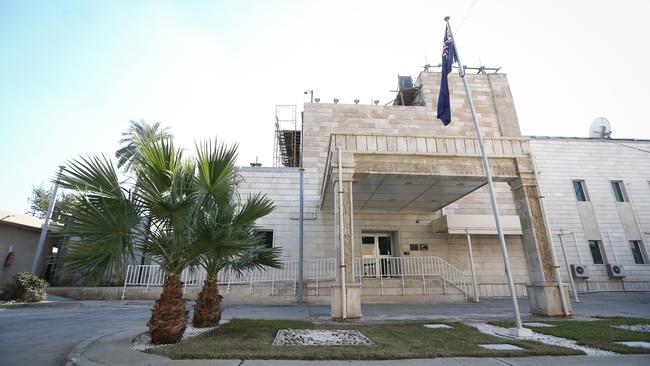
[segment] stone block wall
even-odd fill
[[[627,276],[624,281],[630,282],[629,289],[646,288],[645,284],[631,285],[637,281],[650,281],[650,264],[635,264],[628,240],[648,240],[650,229],[650,154],[641,150],[650,151],[650,141],[635,141],[570,138],[531,138],[530,145],[536,159],[540,176],[542,193],[545,197],[545,206],[553,233],[554,243],[563,275],[566,280],[567,275],[558,237],[559,231],[576,232],[578,249],[583,261],[590,273],[591,290],[623,290],[622,281],[609,279],[605,265],[594,265],[587,240],[602,240],[604,256],[614,264],[614,254],[606,232],[610,233],[618,264],[623,265]],[[570,264],[578,264],[579,260],[572,234],[564,235],[563,239]],[[619,203],[615,201],[611,180],[622,180],[630,203]],[[573,179],[584,180],[589,202],[577,202],[572,183]],[[593,212],[593,220],[585,220],[585,214],[580,215],[580,210]],[[641,230],[639,234],[630,206],[635,213]],[[587,284],[579,280],[580,289],[587,290]]]
[[[465,98],[462,82],[456,74],[450,74],[449,81],[452,109],[452,123],[446,127],[436,117],[436,110],[440,78],[440,73],[420,73],[417,83],[421,83],[426,106],[380,106],[356,104],[310,103],[304,104],[304,165],[307,170],[323,172],[329,148],[330,134],[335,133],[420,136],[460,136],[475,137],[468,105]],[[489,76],[485,75],[467,75],[478,117],[484,137],[520,137],[518,123],[511,94],[505,74],[494,74]]]

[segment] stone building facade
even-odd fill
[[[563,244],[569,265],[582,265],[586,272],[584,277],[579,276],[574,280],[579,291],[595,291],[650,290],[650,264],[648,260],[647,241],[650,234],[650,141],[645,140],[553,137],[530,137],[530,145],[538,165],[542,192],[546,198],[546,211],[553,233],[553,238],[556,250],[561,259],[563,273],[566,279],[571,269],[567,269],[561,256]],[[608,273],[608,265],[617,265],[623,270],[619,276]]]
[[[474,298],[509,295],[499,243],[494,225],[476,138],[460,78],[454,75],[449,78],[453,118],[451,125],[446,127],[435,118],[440,73],[422,72],[415,83],[418,105],[393,105],[389,106],[323,103],[305,103],[303,116],[302,157],[304,172],[304,251],[306,260],[336,260],[337,279],[331,288],[333,314],[360,315],[360,303],[374,301],[414,301],[416,295],[428,302],[445,301],[442,295]],[[570,312],[570,304],[560,305],[560,293],[554,270],[552,235],[543,218],[529,139],[521,136],[514,104],[505,74],[467,75],[488,152],[502,219],[506,225],[506,239],[517,295],[530,297],[533,312],[554,315]],[[284,259],[297,259],[299,216],[298,212],[299,168],[240,168],[243,180],[239,188],[242,194],[262,191],[276,202],[276,211],[258,222],[259,229],[272,233],[273,245],[282,248]],[[346,288],[347,310],[341,310],[341,288]]]

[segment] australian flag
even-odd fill
[[[452,70],[452,64],[456,61],[455,50],[449,29],[447,26],[445,33],[443,45],[442,60],[442,72],[439,96],[437,110],[437,118],[441,120],[446,127],[451,121],[451,110],[448,83],[448,75]]]

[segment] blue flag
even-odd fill
[[[452,64],[456,61],[455,50],[449,29],[447,26],[445,33],[443,45],[441,79],[437,110],[437,118],[441,120],[445,126],[451,123],[451,109],[448,82],[448,75],[452,70]]]

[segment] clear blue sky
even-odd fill
[[[499,1],[477,0],[452,1],[331,1],[313,2],[281,1],[58,1],[0,0],[0,161],[3,167],[0,183],[0,208],[20,213],[26,210],[31,185],[48,184],[58,165],[81,153],[112,154],[130,119],[158,120],[170,127],[181,143],[190,147],[195,139],[215,136],[240,143],[242,165],[259,158],[266,165],[271,165],[274,104],[304,103],[303,89],[315,89],[316,95],[329,102],[334,96],[349,104],[353,99],[390,101],[397,73],[417,75],[426,55],[430,63],[438,63],[444,26],[441,18],[450,14],[466,64],[502,65],[510,80],[522,129],[525,134],[585,136],[591,121],[600,115],[610,119],[615,137],[650,138],[650,122],[645,114],[648,96],[650,53],[648,44],[650,1],[626,1],[623,6],[611,1]]]

